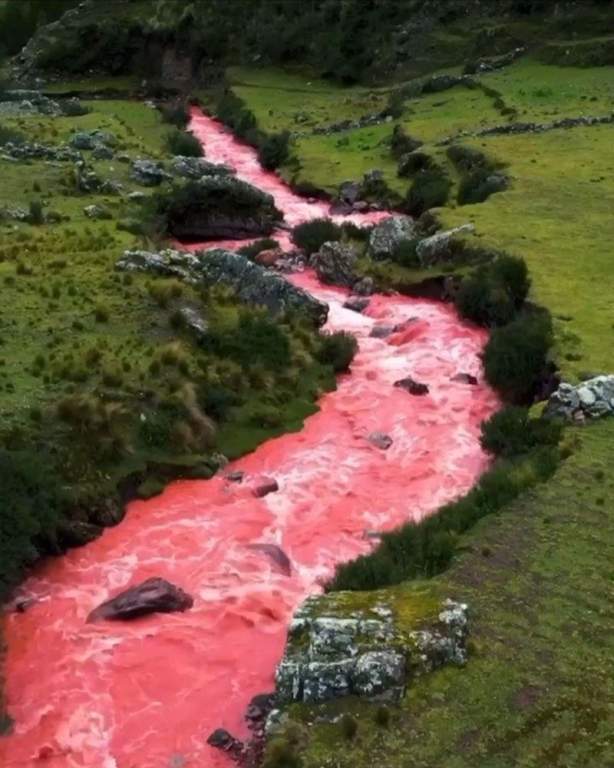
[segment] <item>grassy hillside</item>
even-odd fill
[[[472,656],[466,668],[444,670],[413,685],[399,708],[391,707],[389,726],[377,725],[378,707],[353,699],[317,706],[291,706],[291,740],[297,743],[302,768],[365,766],[438,768],[536,766],[595,767],[614,764],[612,693],[608,665],[612,655],[611,562],[614,545],[614,490],[607,471],[607,456],[614,434],[614,424],[606,422],[566,431],[568,458],[549,482],[528,493],[497,517],[482,522],[461,543],[462,554],[446,574],[434,580],[432,590],[469,601],[473,611]],[[555,319],[556,360],[564,377],[572,380],[611,370],[614,335],[614,274],[611,249],[614,194],[609,147],[614,139],[613,126],[596,126],[473,138],[477,131],[515,121],[545,123],[565,117],[608,115],[614,106],[614,68],[560,68],[527,57],[505,70],[481,76],[479,82],[489,90],[460,87],[408,99],[399,121],[410,135],[425,142],[421,149],[446,168],[455,182],[449,204],[437,212],[444,224],[475,223],[477,243],[524,257],[533,279],[531,300],[550,309]],[[250,76],[234,69],[230,74],[233,88],[268,130],[305,130],[296,126],[295,109],[309,114],[313,126],[330,124],[334,94],[349,118],[363,115],[365,99],[377,105],[383,91],[340,88],[305,82],[266,71]],[[403,193],[412,181],[398,178],[389,145],[393,124],[386,124],[321,136],[298,136],[292,148],[300,164],[300,179],[333,191],[342,180],[360,177],[367,168],[382,168],[388,183]],[[478,149],[505,165],[512,186],[481,204],[459,206],[455,201],[459,176],[447,158],[443,140],[462,133],[462,144]],[[334,717],[349,711],[358,721],[357,737],[348,740]],[[394,266],[388,273],[409,280],[426,275]]]

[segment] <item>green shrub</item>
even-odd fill
[[[460,205],[477,204],[484,202],[493,194],[504,191],[508,186],[507,178],[501,174],[497,174],[485,169],[479,169],[462,177],[459,186],[457,200]]]
[[[43,551],[51,549],[57,524],[61,519],[64,501],[56,475],[50,468],[51,464],[48,457],[41,456],[38,446],[33,453],[24,451],[16,452],[0,449],[0,486],[2,490],[2,504],[0,508],[0,599],[5,599],[10,589],[21,579],[26,569],[34,563]]]
[[[358,349],[358,344],[356,339],[352,334],[345,332],[337,332],[330,334],[323,334],[316,355],[317,359],[324,364],[331,365],[335,373],[340,373],[347,372]]]
[[[484,351],[484,367],[487,380],[508,402],[521,404],[530,402],[534,395],[546,370],[548,353],[553,343],[551,319],[546,312],[524,313],[507,325],[494,329]]]
[[[393,156],[398,159],[402,156],[412,152],[420,147],[423,142],[413,138],[406,133],[402,125],[396,124],[393,130],[390,142],[391,150]]]
[[[17,145],[22,144],[26,141],[26,137],[18,131],[8,127],[0,124],[0,145],[3,145],[7,143],[11,143]]]
[[[322,218],[305,222],[295,227],[292,232],[292,239],[295,245],[303,250],[308,257],[317,252],[324,243],[330,241],[337,241],[341,239],[343,232],[341,227],[336,224],[329,218]]]
[[[251,260],[254,260],[257,255],[263,251],[268,250],[273,250],[279,248],[279,242],[272,238],[262,238],[248,245],[242,247],[237,251]]]
[[[173,125],[178,128],[183,129],[188,125],[190,118],[189,112],[185,104],[181,102],[171,103],[161,106],[161,114],[163,122]]]
[[[350,221],[342,223],[341,227],[344,238],[350,240],[361,242],[367,242],[369,239],[372,227],[366,226],[359,226]]]
[[[289,158],[290,135],[288,131],[270,135],[263,139],[259,147],[258,157],[261,164],[265,169],[274,170],[283,164]]]
[[[176,129],[167,134],[166,139],[166,145],[168,150],[171,154],[189,157],[201,157],[203,154],[203,149],[198,139],[193,134]]]
[[[375,723],[379,726],[384,728],[388,727],[390,723],[391,717],[390,709],[384,705],[379,705],[376,710],[374,717]]]
[[[510,457],[526,453],[541,445],[549,445],[554,446],[558,444],[562,429],[558,422],[544,418],[538,419],[530,418],[528,409],[518,406],[508,406],[495,414],[482,424],[481,443],[484,449],[498,456]]]
[[[207,344],[213,352],[222,357],[228,357],[245,366],[260,364],[268,370],[281,370],[289,367],[291,360],[291,351],[288,336],[279,324],[265,314],[249,311],[242,314],[237,327],[222,331],[211,330],[207,337]]]
[[[438,167],[420,171],[416,176],[407,195],[405,207],[408,213],[416,217],[421,215],[429,209],[442,206],[447,203],[452,183],[445,171]]]
[[[398,166],[398,175],[401,177],[409,177],[413,176],[420,171],[432,169],[435,164],[431,156],[423,152],[415,151],[401,156]]]
[[[44,224],[45,220],[44,212],[42,203],[38,200],[30,202],[29,206],[29,210],[28,221],[32,224],[38,226]]]
[[[298,753],[297,745],[287,738],[281,737],[273,738],[267,748],[265,757],[262,766],[265,768],[301,768],[303,762]]]
[[[339,727],[343,738],[348,741],[352,741],[356,737],[358,730],[358,723],[354,717],[347,713],[344,713],[339,720]]]
[[[512,320],[526,299],[530,285],[527,268],[523,259],[500,254],[491,264],[481,266],[462,281],[461,286],[455,297],[455,304],[459,314],[463,317],[485,326],[497,326],[504,325]]]
[[[392,261],[406,268],[414,268],[419,266],[420,264],[416,251],[419,240],[414,239],[402,241],[396,245],[391,255]]]

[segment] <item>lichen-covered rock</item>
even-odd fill
[[[587,419],[595,419],[614,413],[614,375],[601,375],[585,381],[576,386],[566,383],[561,383],[558,388],[550,397],[546,410],[546,415],[553,417],[558,417],[571,421],[583,421]]]
[[[384,694],[388,691],[404,687],[406,675],[406,658],[402,653],[392,650],[366,652],[358,658],[353,673],[353,690],[357,695],[371,697]]]
[[[112,218],[112,214],[107,207],[99,204],[95,204],[87,206],[83,209],[85,215],[89,218],[93,220],[108,220]]]
[[[174,175],[195,180],[207,175],[233,175],[235,171],[231,167],[223,164],[215,164],[201,157],[175,156],[171,162],[171,170]]]
[[[416,226],[414,222],[410,217],[404,216],[394,216],[385,219],[374,227],[370,234],[369,243],[369,252],[373,259],[380,260],[390,258],[398,246],[405,241],[414,239],[416,230]]]
[[[357,281],[354,272],[357,259],[357,254],[353,247],[340,242],[333,241],[324,243],[319,250],[311,258],[311,264],[314,268],[319,279],[326,284],[338,285],[350,287]]]
[[[451,247],[455,237],[462,234],[470,234],[476,231],[473,224],[466,224],[443,232],[442,231],[420,241],[416,247],[416,254],[422,267],[429,267],[450,260],[452,257]]]
[[[335,597],[326,596],[306,600],[291,622],[285,654],[276,672],[277,695],[281,702],[301,701],[316,702],[348,695],[353,695],[391,699],[399,697],[411,678],[447,663],[463,664],[467,658],[465,648],[468,629],[466,605],[447,600],[427,618],[417,620],[416,629],[407,633],[397,627],[392,610],[386,605],[378,603],[347,615],[318,614],[317,610],[336,607],[328,605]]]
[[[326,320],[328,313],[328,305],[314,298],[306,291],[293,285],[282,276],[254,263],[240,254],[222,249],[214,249],[192,253],[169,249],[160,252],[126,251],[116,265],[118,269],[128,271],[141,271],[176,277],[191,284],[224,285],[233,289],[239,298],[249,304],[265,307],[274,315],[290,310],[297,310],[304,313],[315,325],[322,325]]]
[[[159,186],[162,182],[172,179],[171,175],[166,172],[162,164],[153,160],[143,159],[137,159],[132,163],[131,178],[143,186]]]

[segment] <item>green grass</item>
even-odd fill
[[[580,429],[567,428],[566,441],[574,450],[551,480],[524,495],[496,517],[483,521],[461,541],[461,554],[446,573],[429,584],[432,593],[469,601],[473,615],[470,661],[464,669],[448,668],[414,683],[386,729],[375,724],[375,705],[351,699],[318,706],[294,705],[287,711],[300,728],[303,768],[365,768],[374,764],[386,768],[513,768],[600,768],[614,763],[613,683],[609,670],[614,651],[612,601],[614,541],[614,486],[607,469],[614,422],[607,421]],[[462,140],[505,165],[512,187],[478,205],[444,208],[438,212],[444,226],[475,222],[475,245],[502,249],[526,259],[532,280],[531,300],[550,309],[555,321],[556,360],[564,377],[575,381],[588,373],[611,372],[614,335],[614,275],[611,246],[614,236],[614,166],[610,159],[614,127],[598,127]],[[518,112],[516,120],[546,122],[567,116],[608,114],[614,103],[612,68],[563,69],[528,59],[481,79]],[[391,125],[328,137],[299,138],[294,148],[301,165],[300,177],[331,190],[343,179],[360,177],[367,165],[384,168],[387,180],[403,190],[383,141]],[[474,131],[507,121],[483,90],[457,89],[409,100],[402,121],[408,133],[426,142],[422,149],[447,164],[444,151],[436,142],[459,131]],[[393,264],[371,265],[363,261],[360,269],[375,275],[380,283],[398,286],[433,275],[430,270],[407,270]],[[340,727],[327,721],[349,711],[359,722],[358,736],[340,749]],[[396,588],[384,592],[399,612],[412,612],[413,594],[408,584],[402,601]],[[374,596],[354,593],[345,597],[347,611]],[[247,90],[242,97],[252,106]]]
[[[417,768],[485,766],[499,768],[552,766],[556,768],[600,768],[614,762],[614,713],[610,704],[614,695],[614,682],[609,672],[614,643],[612,632],[612,558],[614,554],[614,485],[607,473],[607,457],[614,434],[612,421],[587,427],[579,436],[580,444],[552,481],[537,488],[496,519],[482,522],[464,541],[465,552],[445,575],[430,585],[437,593],[468,601],[472,610],[470,661],[464,668],[446,668],[413,683],[399,708],[392,708],[391,726],[385,730],[374,724],[375,705],[353,700],[315,707],[295,706],[290,710],[293,720],[312,723],[305,733],[303,768],[326,766],[362,768],[375,764],[384,768]],[[320,722],[341,710],[351,712],[359,721],[358,738],[339,751],[336,727]],[[413,598],[410,592],[405,596],[410,605]]]

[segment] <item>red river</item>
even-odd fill
[[[327,328],[349,330],[357,336],[360,347],[350,373],[340,378],[337,390],[322,397],[319,412],[307,419],[301,431],[269,441],[229,467],[247,473],[243,484],[227,482],[223,473],[207,481],[176,481],[154,500],[131,502],[124,521],[87,546],[42,564],[20,589],[20,596],[36,598],[25,614],[6,613],[6,696],[14,724],[12,735],[0,740],[0,766],[12,768],[46,765],[52,768],[226,768],[229,761],[206,745],[207,735],[220,726],[240,737],[247,735],[242,716],[252,696],[272,690],[275,666],[282,656],[288,623],[297,606],[332,573],[335,564],[365,552],[372,546],[364,531],[389,529],[434,512],[441,504],[469,490],[488,463],[478,441],[480,423],[496,409],[498,400],[483,380],[479,356],[487,337],[484,331],[460,321],[451,306],[398,296],[374,296],[364,316],[343,308],[345,290],[321,285],[309,272],[291,278],[331,306]],[[328,214],[327,202],[308,202],[294,195],[277,176],[262,170],[252,149],[237,142],[222,126],[194,110],[191,128],[204,144],[208,160],[231,163],[242,178],[271,193],[290,224]],[[85,623],[89,611],[110,596],[151,576],[162,576],[194,595],[194,608],[182,614],[149,616],[129,623]],[[258,541],[281,546],[293,564],[291,577],[280,572],[266,555],[247,546]],[[429,395],[416,398],[392,385],[407,374],[429,385]],[[275,477],[280,491],[257,500],[250,491],[250,478]],[[368,336],[375,323],[397,324],[417,317],[404,331],[382,340]],[[391,435],[393,442],[387,452],[375,447],[365,438],[375,430]],[[477,387],[450,381],[460,371],[478,376]],[[379,219],[382,213],[352,217],[357,223]]]

